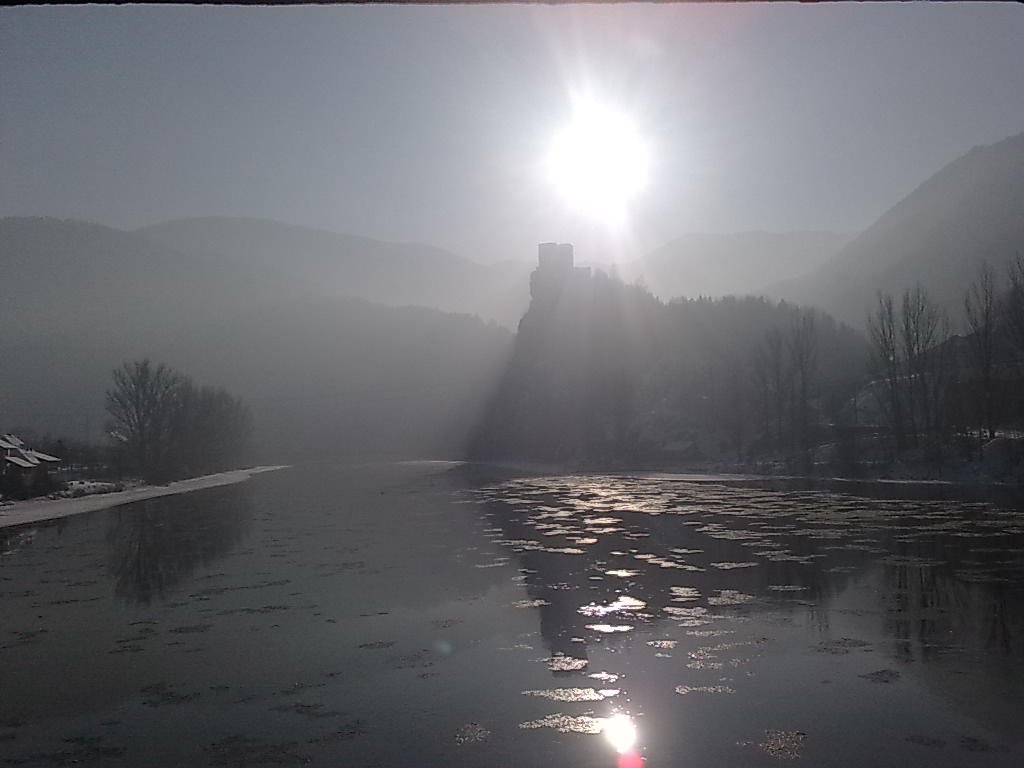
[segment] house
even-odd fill
[[[26,447],[23,441],[13,434],[0,434],[0,493],[7,494],[37,487],[45,487],[49,485],[49,469],[60,463],[61,459]]]

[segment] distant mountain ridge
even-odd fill
[[[334,296],[240,257],[175,249],[142,234],[79,221],[22,218],[0,220],[0,258],[3,298],[0,302],[0,426],[70,437],[103,440],[103,396],[113,369],[124,361],[151,357],[206,383],[223,386],[251,404],[261,446],[279,457],[336,454],[341,453],[460,456],[463,437],[502,367],[511,335],[508,330],[465,314],[455,315],[424,307],[391,307],[348,296]],[[285,264],[301,271],[302,259],[284,260]]]
[[[804,275],[766,287],[769,296],[816,305],[857,326],[862,326],[879,290],[897,294],[920,280],[931,296],[946,308],[955,322],[961,314],[964,290],[975,279],[980,264],[986,260],[1002,278],[1005,264],[1017,253],[1024,251],[1024,132],[991,145],[976,147],[944,167],[911,192],[826,263]]]
[[[692,233],[681,236],[640,258],[618,266],[619,273],[626,280],[642,280],[646,287],[663,300],[684,296],[689,298],[755,294],[766,284],[796,277],[824,264],[852,239],[851,235],[823,231],[785,232],[750,231],[734,233]]]
[[[258,219],[212,217],[171,221],[141,228],[136,233],[166,248],[255,273],[288,286],[326,296],[351,296],[394,306],[414,305],[477,315],[513,328],[527,305],[527,282],[530,266],[524,263],[481,264],[433,246],[415,243],[395,243]]]

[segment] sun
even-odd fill
[[[650,149],[635,122],[628,114],[594,102],[582,102],[575,105],[571,119],[553,138],[546,159],[547,176],[568,205],[579,212],[602,221],[612,228],[620,228],[625,222],[630,204],[644,189],[649,181]]]

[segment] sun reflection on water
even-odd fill
[[[629,752],[636,743],[637,731],[635,724],[629,715],[622,713],[618,713],[606,719],[602,731],[606,739],[616,751],[622,754]]]

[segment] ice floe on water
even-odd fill
[[[701,593],[696,588],[683,586],[670,586],[670,592],[672,601],[679,602],[693,601],[699,599]]]
[[[736,590],[726,589],[718,590],[718,595],[707,598],[707,604],[717,606],[740,605],[752,602],[756,599],[754,595],[747,594]]]
[[[710,566],[721,570],[730,570],[742,568],[754,567],[759,564],[755,562],[748,561],[744,562],[710,562]]]
[[[457,730],[455,734],[454,740],[456,744],[482,743],[488,740],[491,734],[491,731],[477,723],[468,723]]]
[[[632,631],[635,628],[631,625],[592,624],[588,624],[585,628],[598,632],[606,634],[621,633]]]
[[[604,718],[589,716],[573,716],[560,713],[554,713],[539,719],[520,723],[519,728],[526,729],[551,728],[563,733],[575,733],[597,735],[601,733],[604,727]]]
[[[546,660],[548,668],[553,671],[576,671],[585,669],[588,665],[588,660],[571,657],[556,653],[556,654]]]
[[[556,554],[581,555],[586,554],[586,551],[577,547],[541,547],[540,551]]]
[[[611,614],[627,612],[634,612],[642,609],[646,607],[646,602],[637,598],[625,595],[617,597],[613,602],[603,605],[592,603],[579,607],[576,611],[581,615],[589,617],[602,617]]]
[[[704,659],[696,659],[687,663],[686,666],[691,669],[700,670],[719,670],[724,667],[724,663],[719,661],[715,661]]]
[[[606,697],[604,692],[589,688],[561,688],[521,691],[522,695],[544,698],[555,701],[570,702],[588,702],[601,701]],[[616,695],[618,691],[608,692],[608,695]]]
[[[537,598],[539,599],[525,599],[512,602],[512,607],[519,608],[533,608],[552,604],[549,601]]]
[[[735,630],[729,629],[706,629],[704,630],[690,630],[685,633],[688,636],[701,638],[721,636],[735,633]]]
[[[675,617],[684,617],[689,618],[698,617],[702,617],[708,614],[707,608],[701,606],[687,607],[687,608],[669,605],[662,608],[663,612]]]
[[[795,759],[801,756],[807,734],[799,731],[767,730],[765,734],[765,741],[758,745],[761,750],[773,757],[783,759]]]
[[[736,692],[732,687],[724,685],[698,686],[679,685],[674,688],[676,693],[682,695],[687,695],[693,693],[716,694],[731,694]]]
[[[674,649],[679,641],[675,640],[666,640],[656,640],[646,641],[648,646],[659,649]]]

